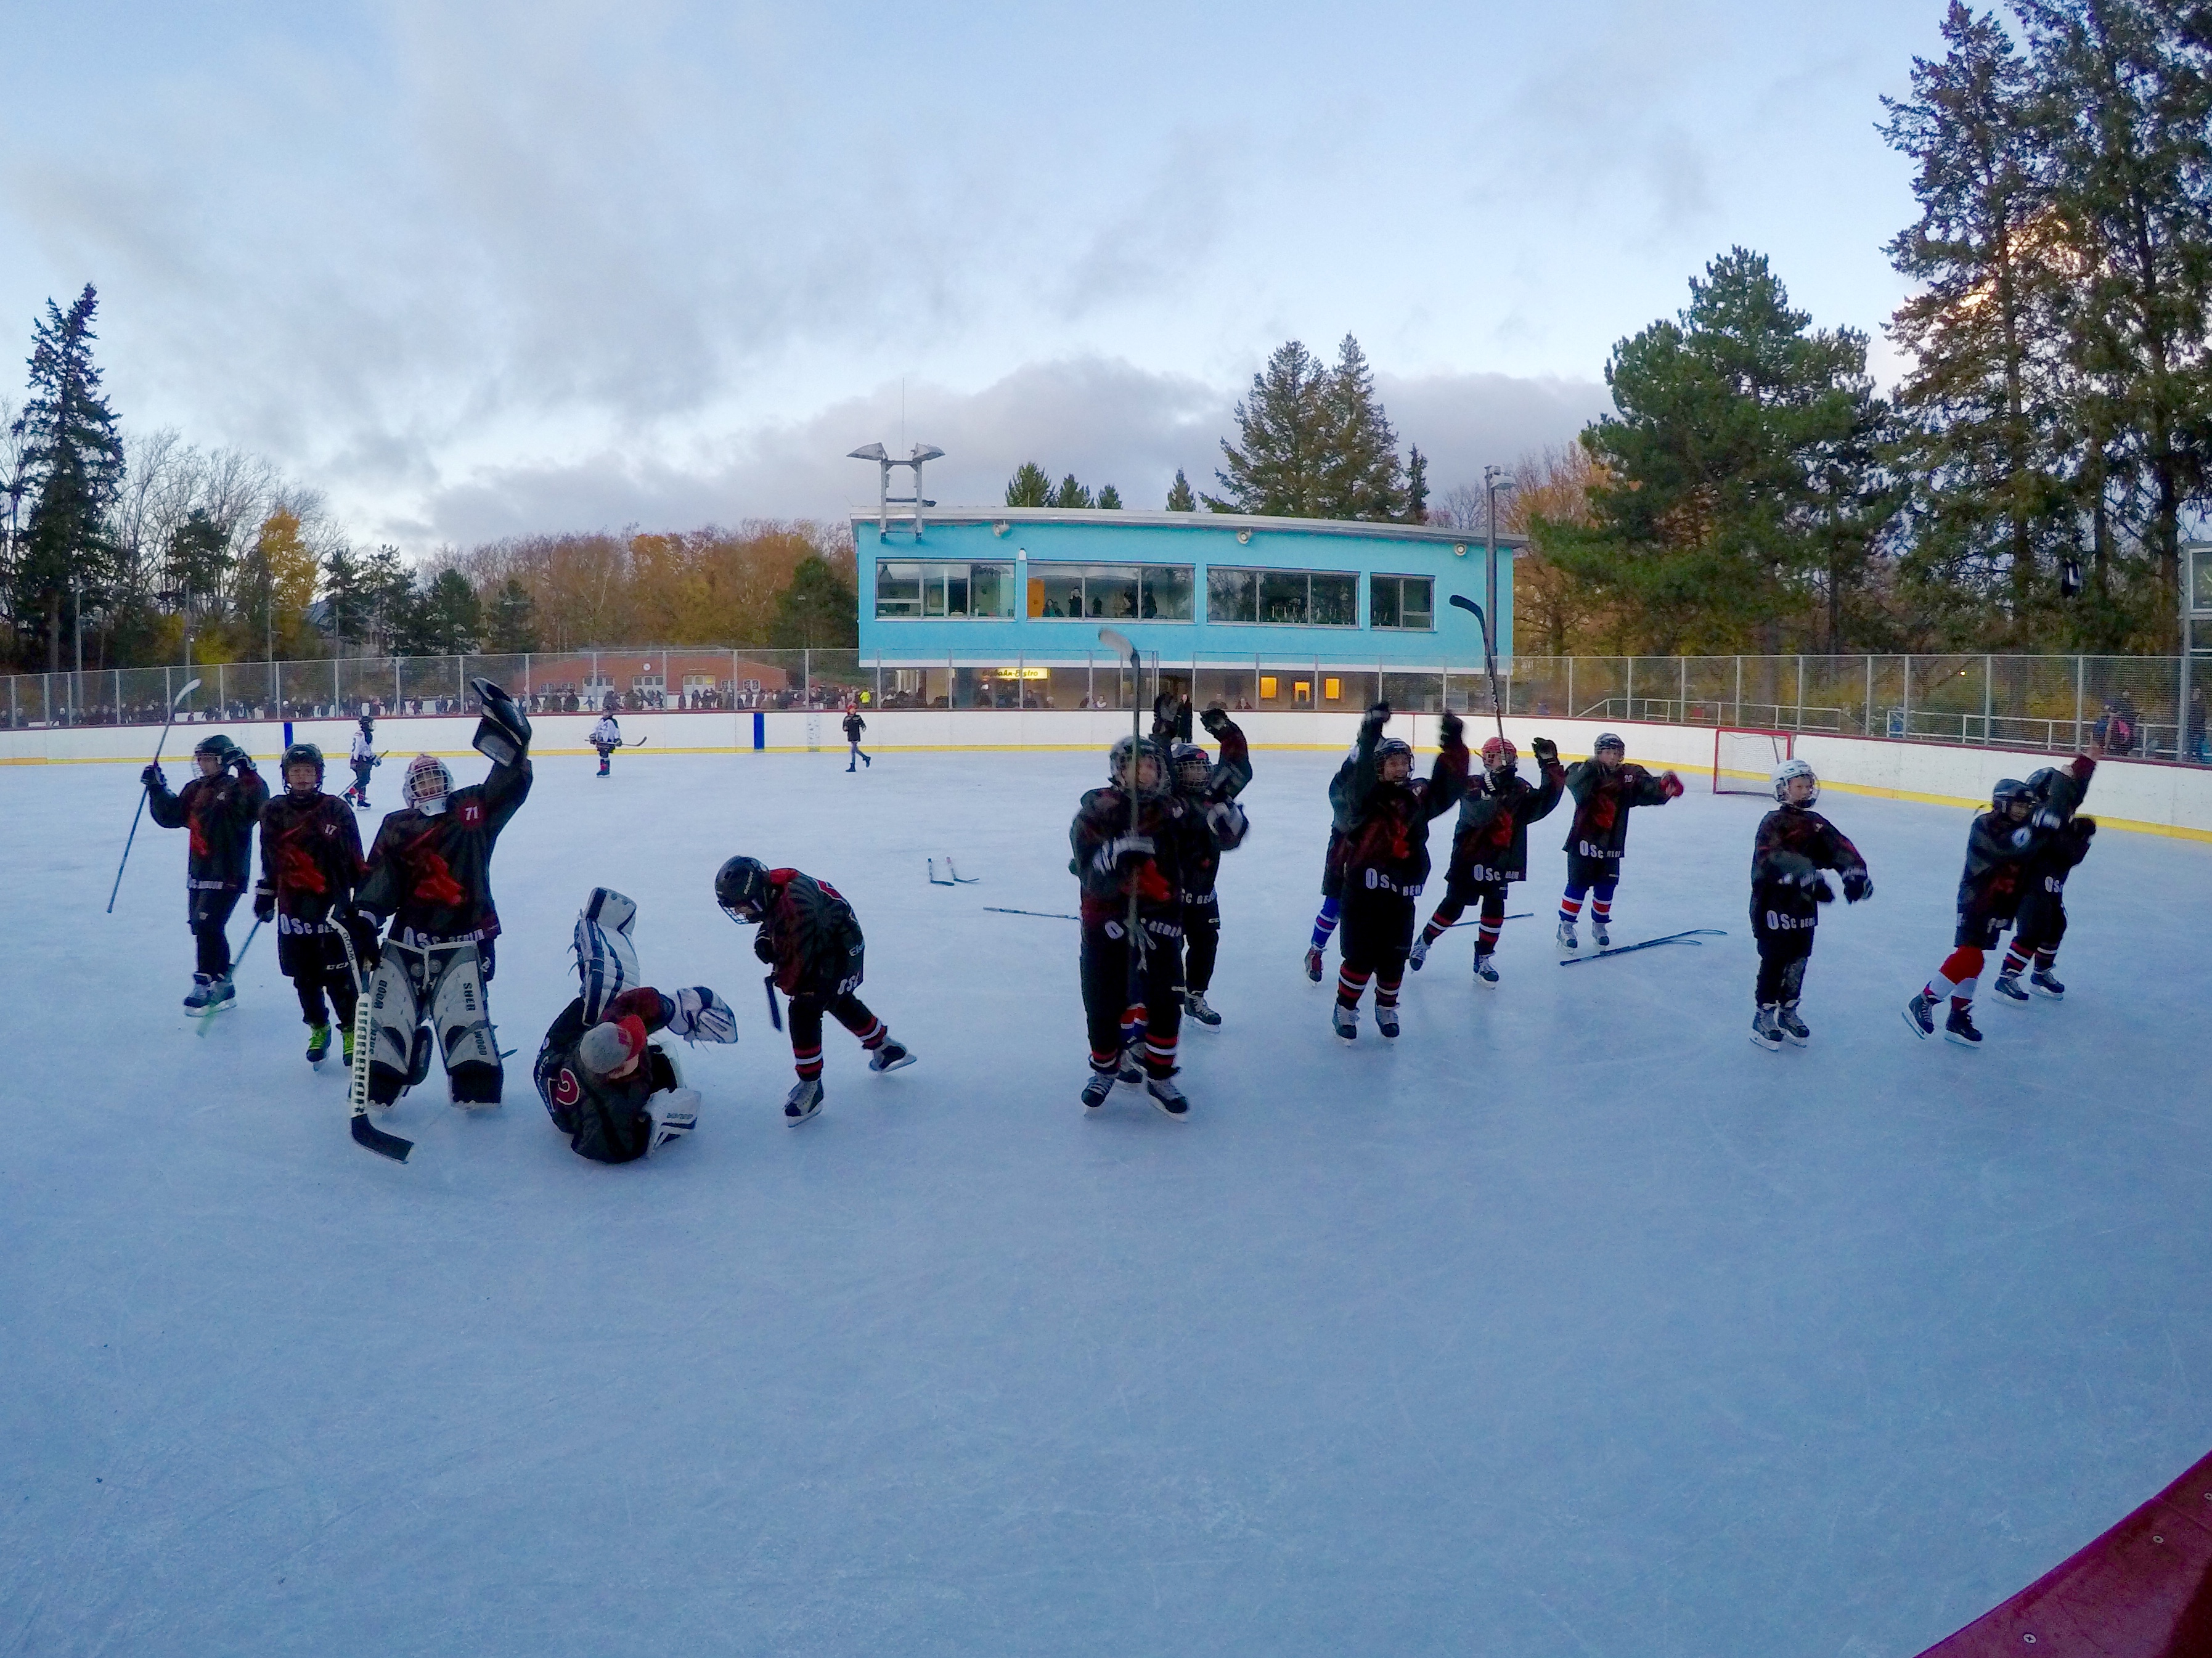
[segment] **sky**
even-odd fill
[[[100,293],[99,358],[125,426],[255,449],[325,495],[356,540],[421,551],[513,534],[836,515],[876,489],[854,446],[938,445],[927,490],[945,504],[992,501],[1025,459],[1157,509],[1178,465],[1206,489],[1238,398],[1272,349],[1294,337],[1323,355],[1357,335],[1401,434],[1431,457],[1437,494],[1572,435],[1608,404],[1602,370],[1614,343],[1686,303],[1687,279],[1731,245],[1762,250],[1816,323],[1871,333],[1877,374],[1894,370],[1881,326],[1905,291],[1881,248],[1912,216],[1909,168],[1875,130],[1917,54],[1936,52],[1941,0],[1484,3],[800,6],[648,0],[322,0],[319,4],[7,0],[10,95],[0,106],[0,346],[89,281]]]

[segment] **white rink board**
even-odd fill
[[[204,1040],[176,1006],[188,969],[180,835],[143,828],[113,917],[101,914],[136,783],[111,766],[0,769],[7,1130],[0,1166],[0,1652],[568,1655],[963,1653],[1913,1655],[2027,1582],[2150,1496],[2212,1443],[2203,1190],[2212,1129],[2195,1088],[2212,847],[2170,837],[2102,835],[2073,884],[2066,1005],[1984,1010],[1985,1052],[1915,1042],[1898,1010],[1947,949],[1965,819],[1956,809],[1839,795],[1823,803],[1871,861],[1875,900],[1830,911],[1806,986],[1811,1050],[1753,1049],[1744,876],[1760,801],[1701,793],[1633,816],[1618,937],[1717,926],[1728,938],[1562,969],[1549,941],[1565,816],[1537,825],[1493,993],[1472,987],[1462,930],[1409,982],[1402,1043],[1340,1048],[1299,966],[1319,873],[1329,755],[1261,754],[1249,843],[1224,866],[1223,1033],[1185,1038],[1194,1121],[1171,1125],[1125,1091],[1085,1121],[1074,924],[984,908],[1073,909],[1065,823],[1097,754],[890,754],[849,777],[842,754],[653,757],[649,749],[598,780],[590,757],[549,757],[496,857],[503,938],[491,1008],[513,1059],[505,1108],[465,1119],[433,1082],[390,1119],[420,1147],[400,1168],[346,1138],[341,1078],[307,1071],[298,1013],[264,938]],[[570,993],[569,924],[595,881],[634,895],[643,968],[661,986],[714,983],[738,1011],[743,1043],[684,1055],[704,1102],[700,1133],[649,1163],[605,1169],[570,1154],[526,1082],[538,1036]],[[768,1029],[749,939],[712,906],[711,872],[739,849],[834,879],[867,928],[867,997],[921,1062],[879,1078],[833,1026],[823,1116],[785,1129],[789,1052]],[[949,854],[981,885],[931,888],[923,861]]]

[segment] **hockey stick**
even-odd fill
[[[143,811],[148,791],[142,786],[137,810],[115,879],[106,912],[112,914],[124,871],[135,838],[136,830]],[[158,763],[178,708],[184,699],[200,686],[202,680],[195,678],[189,681],[177,694],[172,703],[151,764]]]
[[[984,909],[990,913],[1009,914],[1051,919],[1066,919],[1081,920],[1079,915],[1060,913],[1029,911],[1025,909],[985,906]]]
[[[955,884],[980,884],[980,878],[962,878],[958,876],[952,859],[948,855],[947,861],[948,872]]]
[[[1700,945],[1702,936],[1726,937],[1725,930],[1700,928],[1689,930],[1644,941],[1630,945],[1604,949],[1590,956],[1579,956],[1563,958],[1559,964],[1564,967],[1679,942],[1694,946]]]
[[[1134,646],[1125,635],[1109,628],[1099,629],[1099,639],[1127,661],[1131,672],[1133,732],[1130,775],[1127,784],[1130,806],[1129,834],[1133,839],[1139,834],[1141,766],[1143,743],[1139,704],[1141,698],[1141,660]],[[1130,878],[1127,928],[1130,943],[1128,998],[1132,1005],[1147,999],[1139,993],[1144,987],[1144,963],[1149,950],[1139,924],[1140,884],[1133,871]]]
[[[1498,689],[1492,639],[1488,622],[1480,606],[1466,596],[1455,594],[1450,596],[1449,604],[1470,612],[1475,616],[1481,632],[1485,647],[1486,663],[1492,695],[1493,714],[1499,738],[1504,741],[1502,720],[1502,703]]]
[[[258,917],[230,967],[215,986],[210,986],[210,995],[219,987],[233,987],[234,997],[234,976],[238,968],[241,965],[263,924]],[[198,1025],[197,1034],[204,1038],[215,1013],[230,1003],[210,1001],[198,1015]]]
[[[781,1033],[784,1028],[781,1010],[777,1000],[774,974],[764,975],[763,982],[772,1027]]]
[[[1447,929],[1478,925],[1480,918],[1474,918],[1448,924]],[[1507,920],[1520,919],[1529,919],[1534,915],[1534,912],[1523,912],[1507,914],[1500,919]]]
[[[368,1076],[370,1059],[370,991],[350,935],[342,925],[334,925],[356,987],[356,1010],[353,1023],[353,1054],[349,1072],[348,1098],[351,1137],[359,1145],[403,1164],[414,1146],[412,1142],[381,1130],[368,1120]]]
[[[951,886],[959,884],[955,879],[939,880],[934,874],[934,859],[926,860],[927,865],[928,878],[931,885]]]

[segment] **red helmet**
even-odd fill
[[[1512,768],[1517,761],[1517,750],[1511,742],[1501,736],[1495,736],[1482,743],[1480,756],[1486,771],[1496,771]]]

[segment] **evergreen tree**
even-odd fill
[[[1411,446],[1406,468],[1406,521],[1420,525],[1428,521],[1427,503],[1430,493],[1427,479],[1427,459],[1416,446]]]
[[[1091,492],[1079,482],[1073,472],[1065,476],[1048,505],[1061,508],[1090,508],[1095,505]]]
[[[360,587],[366,604],[366,636],[361,655],[407,655],[434,653],[426,641],[426,618],[413,570],[405,564],[397,547],[383,544],[362,565]]]
[[[1123,503],[1116,488],[1109,483],[1099,490],[1096,504],[1100,510],[1121,510]]]
[[[517,577],[509,576],[494,595],[485,616],[486,650],[501,653],[528,653],[541,648],[531,594]]]
[[[1006,489],[1005,505],[1016,507],[1041,507],[1052,505],[1053,487],[1048,475],[1034,461],[1025,461],[1015,471]]]
[[[341,544],[324,557],[321,571],[323,594],[320,626],[331,638],[333,656],[368,654],[364,647],[369,610],[361,566],[349,548]]]
[[[1320,435],[1315,516],[1371,521],[1401,519],[1407,509],[1404,468],[1396,452],[1397,436],[1375,393],[1372,371],[1354,337],[1348,333],[1340,343],[1337,367],[1322,380],[1319,395]]]
[[[1170,512],[1195,512],[1198,502],[1183,470],[1179,467],[1166,500],[1165,510]]]
[[[433,655],[472,654],[482,647],[481,607],[473,586],[459,570],[449,568],[439,574],[422,591],[413,644],[415,651]]]
[[[172,533],[166,557],[169,580],[196,610],[208,610],[221,590],[233,562],[228,536],[203,507],[193,507]]]
[[[770,644],[781,648],[850,648],[857,645],[857,598],[853,582],[818,554],[809,554],[795,566],[789,583],[778,598],[770,631]]]
[[[49,672],[60,670],[65,608],[103,599],[113,569],[114,551],[106,520],[124,479],[124,452],[91,351],[97,292],[88,282],[66,313],[49,300],[45,319],[35,325],[28,398],[10,431],[22,446],[22,459],[34,501],[11,571],[16,617],[38,616],[46,637]]]
[[[1254,380],[1249,395],[1234,406],[1241,447],[1220,440],[1224,465],[1215,472],[1222,494],[1201,497],[1215,512],[1307,517],[1322,516],[1321,475],[1328,441],[1324,430],[1322,400],[1328,378],[1326,368],[1296,339],[1279,346]]]

